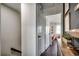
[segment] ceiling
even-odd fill
[[[63,12],[63,4],[61,3],[42,3],[43,9],[44,14],[46,15],[50,15],[59,13]]]
[[[62,3],[42,3],[43,8],[45,15],[49,15],[56,14],[62,12],[63,8],[62,10],[63,6]],[[21,4],[19,3],[4,3],[5,5],[11,8],[17,10],[15,11],[21,12]]]
[[[53,7],[61,6],[61,3],[42,3],[44,9],[47,9]]]
[[[3,4],[19,12],[21,12],[21,4],[19,3],[7,3]]]

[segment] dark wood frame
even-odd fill
[[[67,15],[68,11],[69,13],[70,7],[69,5],[71,4],[67,3],[69,8],[68,8],[66,12],[64,11],[64,14]],[[64,10],[66,9],[65,5],[67,4],[65,3],[64,7],[65,9]]]
[[[64,20],[65,22],[64,23],[65,24],[65,27],[68,25],[69,29],[71,28],[69,26],[70,24],[68,23],[70,19],[69,19],[70,17],[69,16],[71,16],[69,14],[69,12],[65,16]],[[65,28],[65,31],[66,31],[66,28]],[[68,21],[68,22],[66,22],[66,21]],[[65,20],[67,20],[65,21]],[[68,17],[68,18],[67,18]],[[66,24],[67,23],[67,24]],[[68,24],[69,24],[69,25]]]
[[[65,26],[64,21],[65,23],[64,18],[65,12],[64,14],[65,10],[65,3],[63,3],[63,22],[62,20],[63,24],[63,35],[65,31],[64,32]]]
[[[69,8],[65,14],[65,3],[63,3],[63,35],[65,31],[65,18],[69,12],[69,29],[71,29],[71,18],[70,7],[70,2],[69,4]]]

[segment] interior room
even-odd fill
[[[79,4],[77,3],[0,3],[0,56],[78,56],[79,54],[79,28],[78,30],[79,26]]]

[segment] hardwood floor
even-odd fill
[[[62,41],[62,49],[61,47],[63,55],[66,56],[79,56],[79,52],[74,49],[75,48],[70,48],[66,42],[65,43],[65,38],[63,38]]]

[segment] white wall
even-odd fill
[[[37,17],[36,21],[38,21],[36,23],[37,27],[36,25],[37,31],[37,45],[36,43],[37,49],[37,55],[39,55],[45,51],[45,47],[46,43],[45,45],[46,33],[46,20],[42,11],[44,10],[40,9],[40,5],[38,3],[37,5],[37,12],[35,13],[37,13],[36,17],[37,15],[36,19]],[[39,39],[38,36],[41,36]]]
[[[0,57],[1,55],[1,3],[0,5]]]
[[[21,23],[20,20],[21,22],[20,17],[20,13],[18,13],[15,11],[3,5],[1,5],[1,37],[2,35],[1,42],[1,55],[11,55],[11,51],[10,48],[14,48],[20,50],[21,50],[21,41],[20,43],[21,39],[21,31],[20,33],[21,29],[20,31],[21,27]]]
[[[48,25],[46,21],[46,48],[45,46],[46,50],[50,44],[49,35],[50,35],[49,30],[50,27],[49,24]],[[46,20],[47,20],[47,19],[46,18]]]
[[[40,19],[39,17],[40,22],[37,23],[39,23],[38,27],[41,26],[41,30],[40,35],[41,33],[40,37],[41,35],[41,39],[38,39],[39,52],[39,55],[45,51],[46,39],[46,20],[42,12],[40,15]],[[39,33],[38,34],[39,36]]]
[[[36,4],[21,4],[21,22],[22,30],[21,28],[22,32],[21,31],[22,35],[22,39],[21,37],[22,41],[22,55],[25,56],[32,56],[36,55]]]

